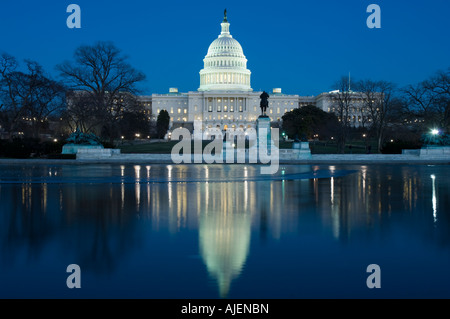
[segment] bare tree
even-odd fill
[[[59,112],[65,107],[65,89],[62,84],[47,77],[44,73],[41,66],[35,62],[31,61],[26,61],[28,70],[25,83],[27,83],[29,94],[28,103],[24,105],[26,108],[26,112],[32,127],[33,137],[37,138],[44,123],[47,122],[49,116]]]
[[[57,66],[57,68],[69,87],[80,95],[84,95],[84,102],[89,99],[89,103],[80,103],[77,108],[84,106],[90,108],[83,113],[90,113],[96,117],[95,122],[102,125],[103,129],[107,131],[111,139],[113,135],[114,121],[118,118],[125,109],[121,103],[124,98],[124,94],[134,94],[138,93],[137,84],[145,79],[145,75],[127,63],[127,57],[123,55],[119,49],[109,42],[99,42],[91,46],[82,46],[75,50],[73,62],[65,62]],[[94,128],[87,124],[84,128]]]
[[[343,77],[335,83],[334,88],[337,90],[330,93],[330,97],[332,101],[332,106],[335,111],[333,112],[337,115],[339,122],[339,132],[337,141],[338,147],[338,153],[345,153],[345,145],[349,135],[350,127],[351,123],[350,118],[351,108],[353,104],[355,94],[350,89],[350,83],[348,77]]]
[[[14,132],[20,128],[31,127],[33,137],[38,138],[40,131],[50,115],[59,111],[65,106],[64,88],[61,84],[47,76],[40,65],[36,62],[25,59],[26,68],[26,72],[17,71],[18,64],[15,58],[6,54],[2,54],[0,61],[0,98],[3,102],[9,125],[9,131]]]
[[[62,117],[65,121],[65,124],[69,127],[72,132],[79,128],[83,132],[91,132],[95,130],[101,123],[94,107],[92,107],[93,104],[91,95],[83,94],[83,92],[69,91],[66,96],[67,102],[67,108],[63,113]]]
[[[445,71],[440,70],[428,79],[421,82],[415,85],[410,85],[402,90],[408,102],[410,111],[422,122],[422,129],[426,129],[432,126],[443,128],[448,131],[450,127],[450,68]]]
[[[437,114],[436,118],[439,126],[448,130],[450,125],[450,67],[445,71],[439,71],[433,76],[429,79],[424,82],[423,83],[424,88],[434,96],[434,110]]]
[[[358,93],[362,99],[364,108],[366,111],[370,124],[370,128],[377,142],[377,150],[381,151],[385,129],[386,129],[388,116],[393,106],[393,95],[395,86],[392,82],[382,81],[362,80],[357,82],[356,86]]]
[[[21,118],[20,113],[21,110],[19,101],[16,93],[17,75],[18,62],[14,57],[6,53],[2,53],[0,57],[0,99],[2,102],[2,108],[5,113],[6,119],[8,126],[8,131],[14,130],[17,125],[18,120]]]
[[[429,124],[435,121],[435,115],[433,110],[436,103],[436,96],[431,90],[427,89],[425,82],[422,82],[415,85],[409,85],[401,90],[404,94],[409,106],[409,110],[412,115],[421,122],[425,120],[425,124]]]

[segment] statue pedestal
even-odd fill
[[[271,136],[270,118],[267,116],[260,116],[256,122],[256,141],[249,149],[249,153],[258,154],[259,150],[263,149],[269,156],[273,150],[278,150],[278,147],[274,143]]]
[[[310,158],[311,158],[311,153],[309,145],[309,142],[294,142],[292,146],[293,149],[299,150],[298,157],[299,159]]]

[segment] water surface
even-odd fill
[[[260,166],[244,165],[0,165],[0,298],[450,298],[450,168],[445,165],[282,165],[276,175],[260,175]],[[68,264],[78,264],[81,269],[81,289],[69,289],[66,285]],[[381,289],[369,289],[366,284],[368,264],[378,264],[381,269]]]

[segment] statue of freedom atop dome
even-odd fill
[[[269,95],[267,92],[263,91],[264,92],[260,95],[261,103],[260,101],[260,106],[262,113],[262,117],[267,117],[266,112],[266,111],[269,106],[269,101],[268,103]]]

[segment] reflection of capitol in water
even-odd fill
[[[195,183],[191,184],[177,183],[167,183],[167,189],[168,209],[167,213],[169,217],[168,222],[172,226],[168,229],[178,229],[183,226],[188,227],[185,220],[196,217],[199,236],[199,252],[209,274],[217,283],[220,296],[225,298],[229,291],[232,280],[239,276],[244,266],[249,253],[251,234],[252,219],[258,206],[255,183],[245,181],[241,183],[225,183],[217,181],[227,180],[228,172],[226,168],[220,172],[212,167],[204,166],[200,172],[202,177],[211,178],[212,182]],[[183,177],[182,171],[172,166],[168,166],[168,178],[178,179]],[[244,166],[240,177],[248,177],[249,171],[253,174],[255,169]],[[152,211],[162,212],[160,204],[167,205],[156,199],[156,207]],[[159,212],[154,218],[160,221],[161,217]]]
[[[200,253],[207,267],[209,274],[216,279],[219,287],[219,292],[221,297],[226,297],[230,288],[231,281],[240,274],[247,258],[249,251],[251,232],[251,213],[245,205],[244,193],[241,188],[230,183],[220,184],[220,189],[214,193],[210,183],[204,187],[209,188],[213,196],[219,196],[224,199],[218,206],[210,205],[203,208],[199,214],[199,237]],[[232,204],[237,203],[237,207]]]

